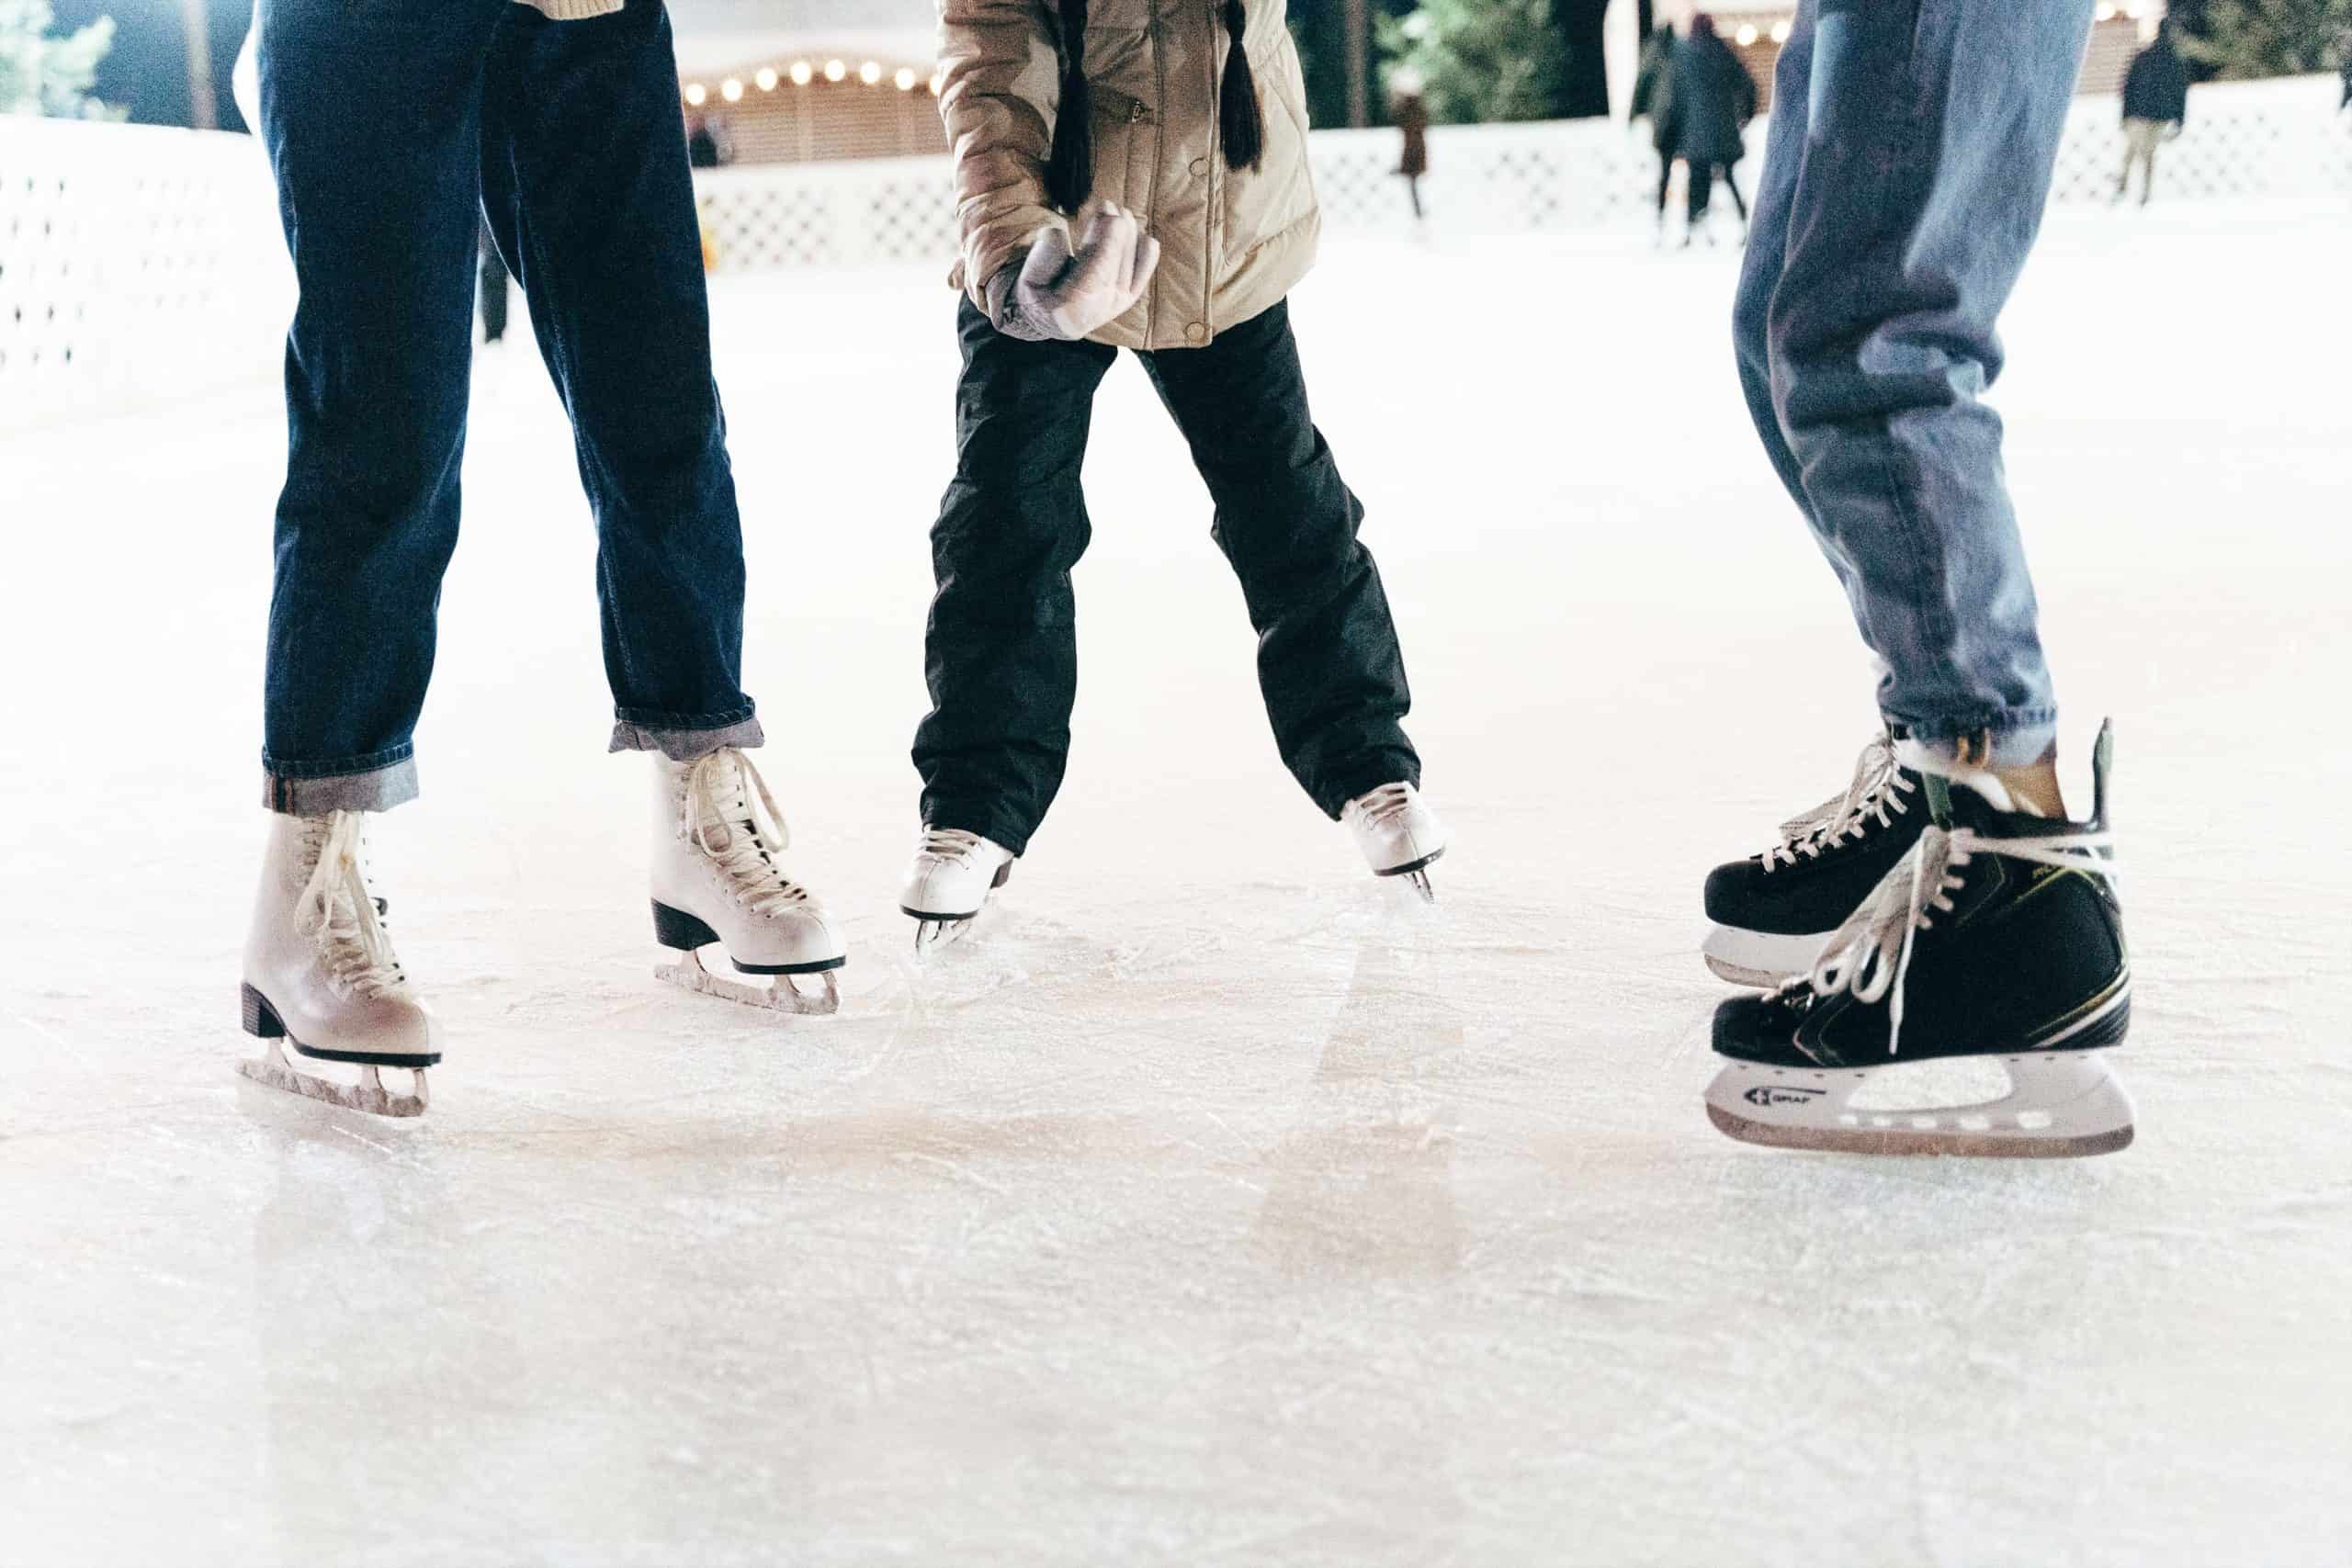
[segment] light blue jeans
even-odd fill
[[[1734,320],[1739,375],[1769,456],[1846,588],[1862,637],[1883,663],[1878,702],[1891,727],[1934,751],[2005,768],[2034,762],[2052,750],[2057,710],[2037,629],[2037,605],[2003,471],[2000,419],[1978,400],[2003,363],[1995,324],[2036,237],[2092,17],[2086,0],[1803,0],[1777,70],[1769,147]]]

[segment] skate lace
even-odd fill
[[[925,827],[919,856],[961,863],[970,862],[983,841],[981,834],[961,829]]]
[[[1859,839],[1866,830],[1865,824],[1874,818],[1881,827],[1890,826],[1894,816],[1906,814],[1909,807],[1904,797],[1918,786],[1902,774],[1892,738],[1883,734],[1862,750],[1848,790],[1781,826],[1781,841],[1764,851],[1761,863],[1768,874],[1782,864],[1793,865],[1801,858],[1810,860],[1850,839]]]
[[[695,761],[685,776],[680,805],[680,834],[693,840],[721,871],[739,902],[756,915],[772,916],[811,902],[809,893],[787,876],[773,857],[789,845],[788,829],[763,778],[741,751],[724,748]]]
[[[314,941],[327,973],[339,991],[373,998],[404,985],[404,976],[366,878],[362,813],[337,811],[325,818],[306,820],[304,848],[312,868],[296,908],[296,930]]]
[[[1396,825],[1411,807],[1413,800],[1411,786],[1401,782],[1381,786],[1357,798],[1353,803],[1370,825],[1383,829]]]
[[[1958,874],[1979,852],[2097,875],[2114,885],[2119,867],[2112,856],[2112,835],[2105,830],[2077,830],[2019,838],[1991,838],[1966,828],[1949,829],[1933,823],[1825,944],[1811,973],[1788,981],[1780,995],[1807,987],[1823,998],[1849,990],[1862,1004],[1889,998],[1889,1055],[1897,1055],[1904,1015],[1905,987],[1918,931],[1932,929],[1935,914],[1954,911],[1953,895],[1964,888],[1965,879]]]

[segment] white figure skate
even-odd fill
[[[842,938],[820,901],[785,874],[778,858],[789,843],[787,829],[763,780],[741,750],[723,749],[684,764],[657,756],[653,774],[651,906],[658,941],[682,956],[654,971],[657,977],[694,991],[782,1013],[827,1016],[839,1010],[836,972],[847,962]],[[722,945],[733,968],[743,974],[775,977],[765,988],[716,976],[704,966],[697,950],[714,943]],[[815,976],[821,989],[804,992],[794,981],[796,976]]]
[[[1445,827],[1410,783],[1387,784],[1346,803],[1341,818],[1374,875],[1384,877],[1405,877],[1425,901],[1435,902],[1426,868],[1444,854],[1450,838]]]
[[[364,868],[363,814],[339,811],[324,817],[274,815],[244,958],[241,998],[244,1032],[269,1042],[266,1056],[238,1064],[241,1075],[280,1090],[389,1118],[419,1116],[428,1106],[425,1069],[441,1060],[437,1025],[405,978],[381,919],[389,908],[370,892]],[[284,1052],[289,1043],[299,1058],[356,1065],[358,1081],[349,1084],[300,1070]],[[407,1068],[413,1075],[413,1092],[399,1095],[384,1088],[381,1067]]]
[[[995,892],[1009,881],[1014,856],[1003,847],[980,835],[964,829],[926,828],[906,873],[899,899],[902,912],[916,920],[915,949],[919,955],[968,932],[971,923]]]

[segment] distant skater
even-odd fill
[[[1629,110],[1629,124],[1649,118],[1652,143],[1659,163],[1656,192],[1656,218],[1658,243],[1664,244],[1672,175],[1676,161],[1669,106],[1673,64],[1679,42],[1670,22],[1659,24],[1643,47]]]
[[[1408,69],[1398,69],[1391,76],[1391,114],[1402,138],[1397,173],[1405,181],[1415,222],[1421,223],[1426,217],[1419,185],[1429,170],[1428,131],[1429,117],[1423,95],[1424,84],[1419,73]]]
[[[495,236],[486,218],[481,224],[479,244],[478,292],[484,345],[501,342],[506,330],[509,311],[510,276],[497,247]]]
[[[1752,76],[1716,31],[1712,17],[1702,12],[1692,18],[1690,37],[1675,51],[1660,131],[1661,141],[1687,164],[1689,180],[1685,246],[1704,231],[1714,179],[1721,178],[1739,215],[1744,244],[1749,213],[1734,172],[1745,154],[1744,130],[1757,113],[1758,95]]]
[[[2183,130],[2189,81],[2187,66],[2174,45],[2170,17],[2161,21],[2154,40],[2134,57],[2128,73],[2122,95],[2122,127],[2126,141],[2125,158],[2114,198],[2119,203],[2126,198],[2135,164],[2142,172],[2141,206],[2152,200],[2157,150],[2161,141],[2177,138]]]

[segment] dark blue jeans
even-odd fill
[[[264,720],[266,804],[277,811],[381,810],[416,794],[412,737],[433,666],[439,585],[458,536],[479,225],[483,215],[526,297],[541,352],[574,423],[578,464],[599,531],[597,577],[606,670],[617,709],[612,749],[657,749],[682,759],[760,739],[752,702],[739,689],[744,577],[740,526],[709,352],[707,306],[669,23],[660,0],[636,0],[611,17],[558,23],[506,0],[260,0],[257,26],[262,118],[300,295],[285,359],[290,454],[277,515]]]
[[[2001,464],[2001,422],[1978,398],[2002,367],[1995,324],[2036,237],[2092,16],[2081,0],[1803,0],[1777,70],[1769,146],[1735,318],[1739,374],[1765,447],[1846,588],[1863,637],[1883,663],[1879,705],[1889,722],[1934,750],[2010,767],[2036,761],[2052,748],[2057,710],[2038,634],[2036,603]]]

